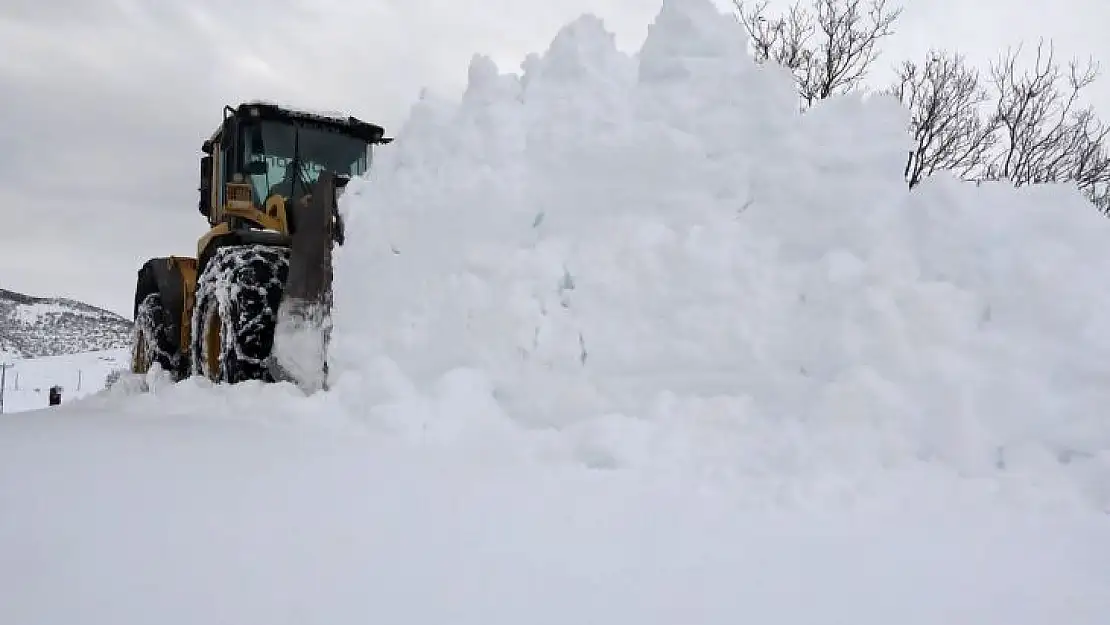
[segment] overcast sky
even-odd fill
[[[317,108],[345,111],[396,129],[422,86],[450,95],[461,90],[472,53],[488,54],[506,69],[514,69],[527,52],[543,50],[560,26],[587,10],[603,18],[626,51],[638,46],[662,0],[170,0],[0,0],[0,281],[0,287],[34,294],[71,296],[130,316],[135,272],[147,257],[191,253],[206,224],[196,207],[200,143],[217,126],[223,105],[249,99],[275,99]],[[889,68],[903,58],[918,58],[931,46],[960,49],[974,59],[990,60],[1009,44],[1053,37],[1063,55],[1092,55],[1110,63],[1104,32],[1110,21],[1110,2],[1095,0],[905,0],[905,10],[872,75],[879,82],[889,76]],[[1110,116],[1110,79],[1107,75],[1091,94],[1104,116]],[[722,9],[731,7],[731,0],[717,0]]]

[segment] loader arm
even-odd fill
[[[332,325],[331,321],[333,270],[332,258],[333,246],[342,239],[336,199],[336,175],[331,172],[323,172],[308,196],[292,201],[288,209],[293,212],[293,220],[297,225],[292,235],[287,281],[278,312],[269,368],[276,381],[291,381],[307,393],[327,389],[327,353]]]

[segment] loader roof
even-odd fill
[[[279,121],[304,122],[329,128],[353,136],[371,143],[387,143],[392,140],[384,137],[384,127],[345,114],[313,111],[265,101],[250,101],[241,103],[236,108],[228,107],[237,117]],[[204,153],[211,154],[214,142],[219,138],[223,131],[222,123],[202,146]]]

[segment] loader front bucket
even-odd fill
[[[275,380],[293,382],[307,394],[327,389],[327,352],[332,324],[331,319],[333,270],[332,261],[333,244],[342,242],[343,233],[336,200],[337,180],[334,174],[325,171],[320,176],[310,195],[297,201],[290,201],[288,210],[292,212],[293,229],[287,281],[277,315],[273,346],[268,367]]]

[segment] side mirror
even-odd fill
[[[206,156],[201,158],[200,167],[200,179],[199,192],[200,194],[198,208],[200,213],[206,217],[209,217],[211,212],[211,190],[212,166],[213,160],[211,156]]]

